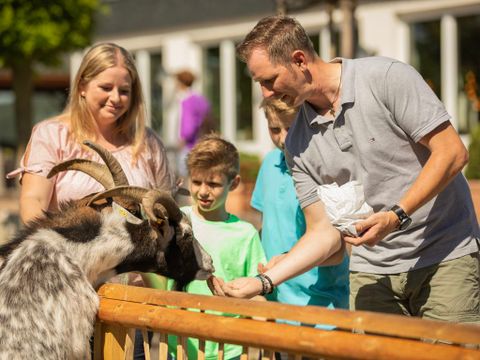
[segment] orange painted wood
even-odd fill
[[[187,294],[179,292],[157,290],[113,284],[107,284],[100,288],[99,295],[104,298],[119,299],[137,303],[174,306],[184,308],[206,309],[238,314],[247,317],[262,317],[270,319],[279,319],[296,321],[307,324],[326,324],[334,326],[342,330],[361,332],[416,339],[430,339],[462,344],[480,344],[480,327],[473,325],[458,324],[394,315],[362,311],[334,310],[316,306],[299,306],[268,302],[253,302],[248,300]]]
[[[331,359],[378,359],[401,360],[424,359],[428,360],[451,359],[480,359],[480,351],[467,349],[457,346],[442,344],[431,344],[420,341],[383,336],[358,334],[344,331],[329,331],[303,326],[299,326],[246,319],[242,319],[158,306],[111,299],[102,297],[98,317],[102,322],[119,326],[148,328],[150,330],[226,343],[233,343],[313,357],[325,357]],[[255,305],[264,305],[255,301]]]

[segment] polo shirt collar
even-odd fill
[[[355,65],[353,59],[347,59],[338,57],[331,60],[330,63],[342,63],[342,75],[341,104],[341,108],[343,108],[345,104],[354,103],[355,99]],[[306,101],[303,105],[307,120],[311,124],[316,123],[320,124],[324,124],[332,121],[332,120],[319,115],[315,110],[313,106]]]

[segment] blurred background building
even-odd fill
[[[149,122],[169,147],[177,142],[177,115],[174,104],[174,72],[186,68],[190,69],[199,77],[194,87],[211,101],[218,128],[225,137],[235,142],[241,151],[261,156],[272,148],[262,112],[258,108],[261,98],[260,88],[252,82],[245,66],[235,57],[235,46],[261,17],[281,12],[296,17],[309,33],[320,56],[326,60],[339,56],[358,57],[377,55],[392,57],[411,64],[420,72],[446,106],[453,119],[454,124],[467,143],[470,130],[479,122],[478,78],[480,74],[480,0],[380,0],[139,0],[102,0],[108,11],[98,14],[94,34],[94,42],[110,41],[122,45],[134,54],[143,85],[147,104]],[[66,55],[62,66],[55,68],[36,68],[33,108],[34,123],[60,112],[67,98],[69,82],[79,65],[83,53],[79,52]],[[0,70],[0,145],[5,148],[16,146],[11,72]]]

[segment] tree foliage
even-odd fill
[[[73,50],[83,48],[89,45],[93,34],[95,14],[102,6],[99,0],[0,0],[0,67],[11,68],[13,81],[12,85],[15,96],[15,120],[17,139],[17,163],[26,146],[32,126],[32,103],[34,70],[35,64],[53,65],[58,64],[62,55]]]
[[[101,8],[98,0],[57,0],[53,1],[35,0],[0,0],[0,58],[6,66],[10,66],[15,62],[21,59],[32,59],[33,61],[49,65],[56,63],[62,53],[85,47],[91,42],[95,12]]]

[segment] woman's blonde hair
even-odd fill
[[[87,139],[96,139],[95,120],[88,108],[86,103],[81,96],[81,89],[99,74],[107,69],[118,65],[126,68],[131,78],[131,100],[129,108],[117,121],[116,133],[126,138],[131,147],[134,161],[144,148],[145,124],[145,106],[140,82],[133,58],[129,52],[123,48],[113,43],[101,43],[90,48],[83,58],[81,64],[71,88],[68,103],[62,118],[69,123],[71,134],[76,142],[81,143]]]

